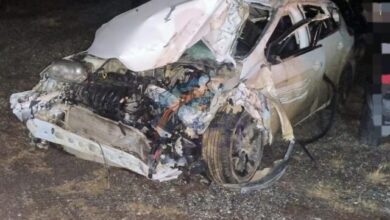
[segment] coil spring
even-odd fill
[[[119,87],[107,86],[96,84],[91,84],[87,85],[75,85],[72,89],[73,96],[72,100],[76,102],[81,103],[93,109],[97,113],[104,116],[110,116],[110,118],[117,118],[121,112],[123,108],[123,100],[127,95],[127,89],[123,87]]]

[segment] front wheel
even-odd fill
[[[246,112],[242,109],[239,113],[228,113],[224,111],[219,112],[203,136],[203,143],[202,156],[208,167],[208,169],[212,179],[219,184],[237,184],[248,183],[252,179],[259,167],[263,154],[262,132],[257,126],[256,121]]]

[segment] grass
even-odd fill
[[[390,186],[390,174],[385,171],[390,167],[389,164],[381,164],[376,170],[372,172],[367,174],[366,178],[369,183],[376,185]]]

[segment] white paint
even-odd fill
[[[92,46],[88,49],[88,53],[103,58],[118,58],[129,69],[136,71],[144,71],[163,66],[178,60],[183,52],[194,43],[200,40],[202,36],[196,35],[204,29],[208,28],[207,23],[214,14],[214,11],[226,4],[224,0],[195,0],[191,1],[185,0],[153,0],[143,5],[120,15],[101,27],[97,32]]]
[[[130,154],[101,143],[98,143],[65,130],[53,124],[37,119],[31,119],[26,122],[27,127],[34,137],[64,146],[64,150],[80,158],[101,163],[130,170],[136,173],[144,176],[148,176],[148,171],[149,167],[141,160]],[[176,168],[172,168],[165,166],[158,166],[155,174],[152,179],[160,181],[166,181],[177,177],[182,173]]]
[[[390,44],[388,43],[382,43],[381,47],[382,49],[382,54],[390,54]]]

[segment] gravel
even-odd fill
[[[355,86],[351,114],[347,115],[337,115],[334,126],[326,137],[315,143],[308,146],[317,161],[316,165],[312,163],[300,148],[296,148],[289,168],[284,176],[273,186],[264,190],[243,194],[229,191],[214,184],[209,184],[200,176],[192,176],[189,180],[184,178],[164,183],[156,183],[128,171],[112,168],[107,171],[102,165],[78,159],[62,151],[57,147],[41,150],[31,148],[25,126],[14,117],[9,109],[8,98],[14,92],[27,90],[33,87],[39,80],[39,72],[54,60],[87,49],[93,39],[95,30],[103,23],[119,13],[135,6],[134,1],[118,0],[114,1],[100,1],[96,4],[88,1],[34,14],[16,17],[5,17],[0,19],[0,118],[0,205],[0,216],[5,219],[157,219],[390,219],[390,144],[384,144],[376,148],[360,145],[357,138],[358,120],[362,93],[360,87]]]

